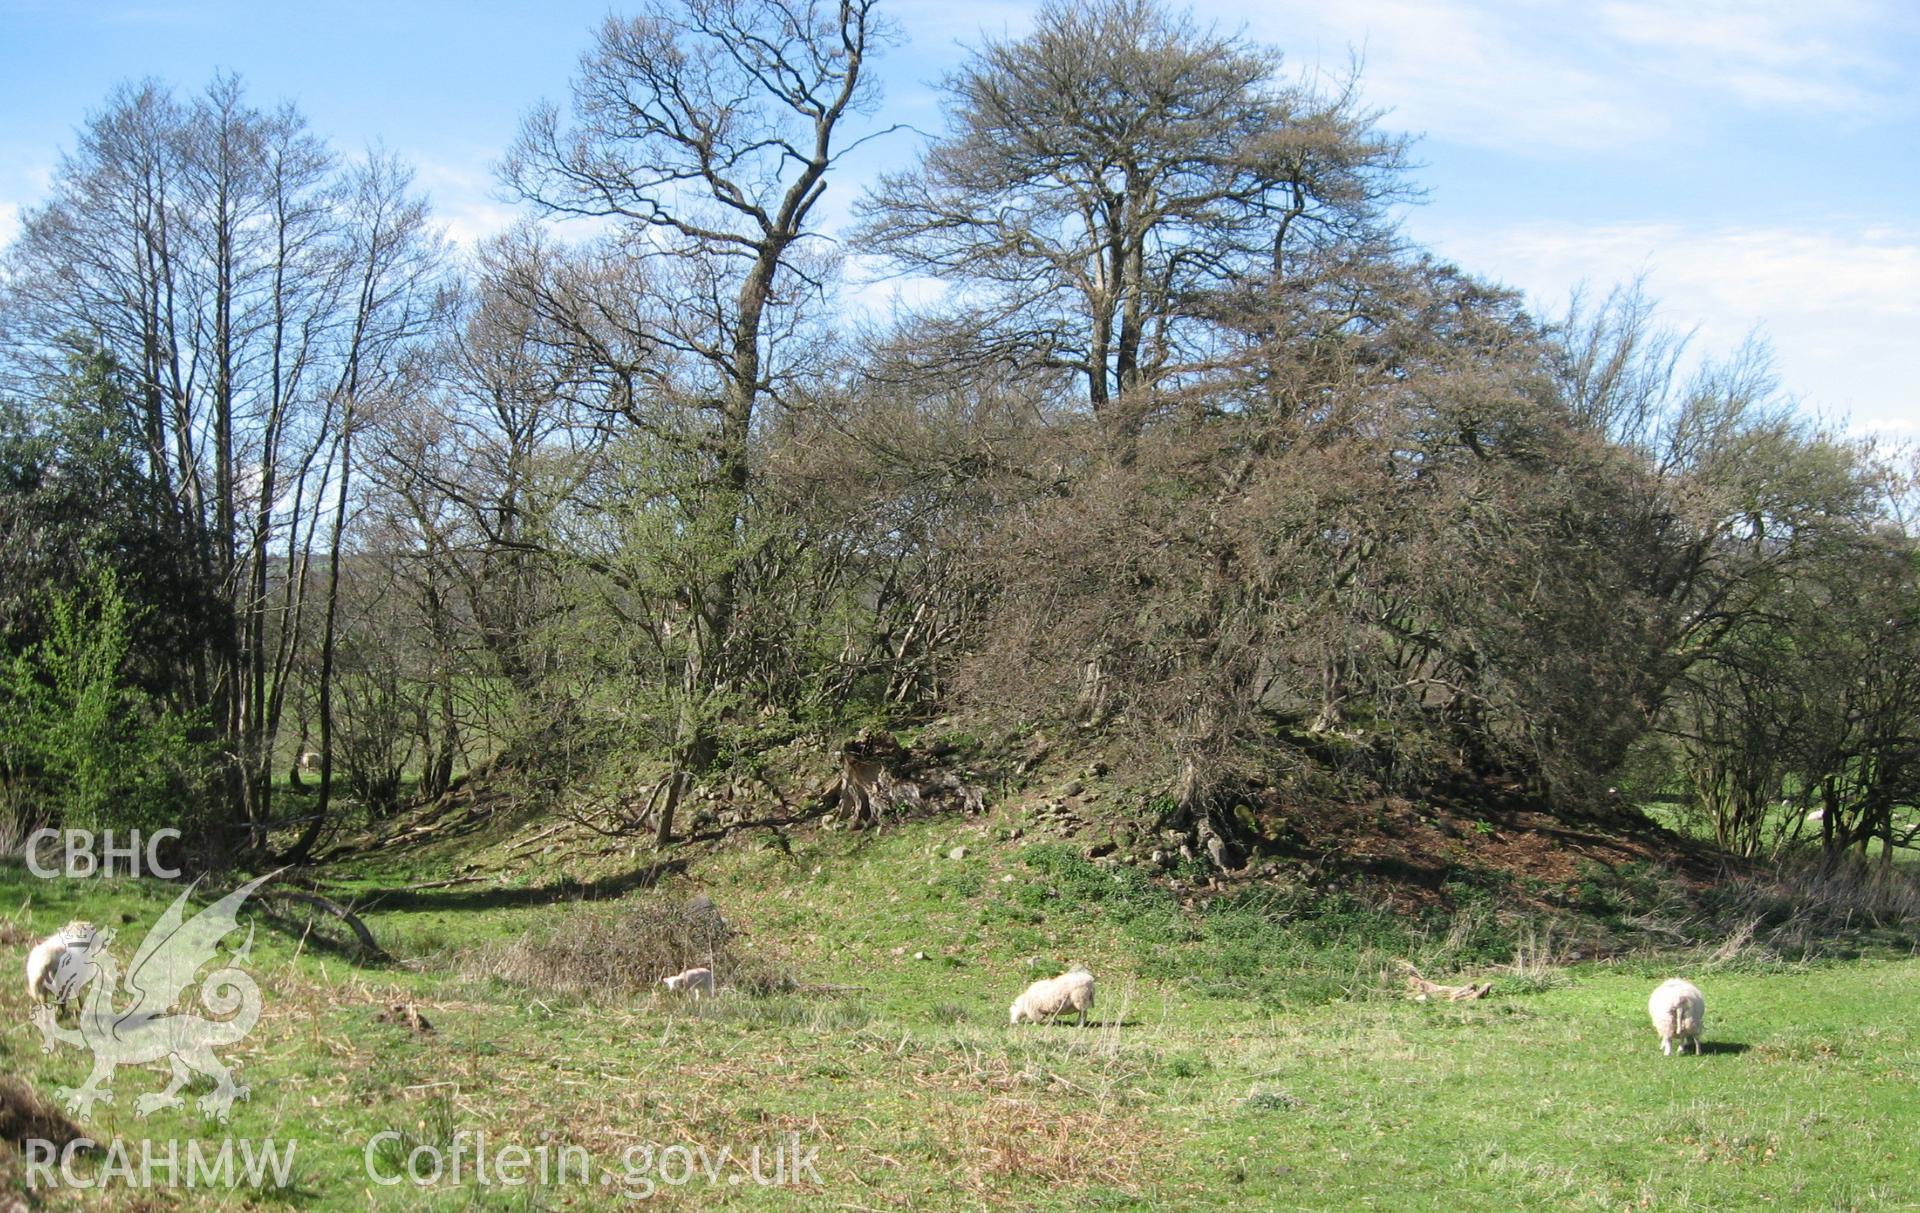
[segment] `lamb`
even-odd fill
[[[711,996],[715,990],[713,971],[705,967],[694,967],[676,975],[663,978],[661,983],[670,991],[691,991],[696,999],[703,992]]]
[[[1070,1009],[1079,1011],[1079,1025],[1084,1026],[1094,1001],[1094,977],[1084,966],[1076,965],[1067,972],[1054,978],[1034,981],[1010,1007],[1010,1026],[1019,1024],[1023,1019],[1037,1023],[1044,1019],[1050,1020]]]
[[[62,1006],[77,996],[81,975],[85,970],[62,964],[63,959],[71,952],[83,951],[97,933],[94,924],[82,921],[72,921],[32,949],[25,964],[28,995],[36,1004]]]
[[[1649,1000],[1648,1008],[1651,1020],[1661,1039],[1663,1055],[1673,1055],[1675,1039],[1679,1041],[1679,1050],[1684,1053],[1686,1043],[1691,1040],[1696,1057],[1701,1051],[1700,1038],[1704,1025],[1704,1000],[1701,991],[1690,982],[1676,978],[1667,980],[1654,991]]]

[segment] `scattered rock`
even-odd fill
[[[720,942],[732,934],[731,926],[708,895],[702,893],[693,896],[685,902],[683,912],[689,923],[709,941]]]
[[[1064,797],[1079,796],[1084,790],[1084,785],[1080,780],[1076,779],[1070,781],[1059,789],[1059,794]]]
[[[1095,844],[1087,848],[1085,857],[1095,860],[1111,856],[1117,849],[1117,845],[1111,840]]]
[[[923,951],[917,951],[913,954],[913,958],[918,961],[924,961],[929,959],[928,954]]]
[[[1209,834],[1206,840],[1206,846],[1210,857],[1216,867],[1225,870],[1238,869],[1241,865],[1239,857],[1227,843],[1217,834]]]
[[[968,852],[966,846],[957,846],[948,851],[948,859],[956,861],[962,860],[967,856]]]

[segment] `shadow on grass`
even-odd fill
[[[1752,1046],[1743,1042],[1721,1041],[1701,1041],[1700,1046],[1700,1055],[1706,1056],[1717,1055],[1738,1055],[1748,1052]]]
[[[356,904],[359,910],[419,910],[446,911],[486,910],[546,905],[562,902],[614,899],[630,892],[652,888],[668,876],[683,874],[690,859],[680,858],[656,863],[617,875],[585,882],[566,876],[550,883],[526,888],[369,889],[362,892]]]

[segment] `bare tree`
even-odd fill
[[[1349,238],[1376,218],[1380,201],[1396,192],[1403,144],[1374,131],[1350,84],[1328,97],[1281,82],[1278,53],[1198,25],[1150,0],[1058,0],[1041,8],[1033,32],[1016,41],[988,43],[946,84],[954,99],[950,129],[911,171],[886,176],[861,206],[866,240],[906,269],[938,275],[961,286],[959,312],[988,345],[1029,364],[1068,368],[1085,381],[1085,398],[1096,414],[1116,415],[1120,432],[1137,431],[1147,407],[1143,392],[1211,358],[1208,318],[1221,310],[1212,297],[1249,280],[1269,282],[1293,272],[1290,255],[1328,237]]]
[[[166,487],[188,546],[229,609],[221,642],[190,657],[198,703],[219,727],[229,753],[228,788],[233,816],[250,824],[257,842],[270,819],[271,763],[292,656],[310,604],[309,561],[325,498],[342,496],[350,403],[429,322],[434,255],[421,206],[405,197],[405,174],[382,160],[349,174],[290,108],[267,113],[249,105],[236,78],[222,76],[186,106],[153,83],[121,87],[85,126],[77,150],[63,161],[49,203],[29,214],[12,254],[21,324],[9,353],[30,376],[77,342],[96,342],[126,368],[154,479]]]
[[[350,179],[349,214],[341,263],[350,292],[341,317],[345,332],[333,380],[325,386],[328,418],[337,417],[337,460],[332,484],[333,514],[328,543],[327,582],[319,669],[318,708],[322,758],[319,802],[292,853],[297,859],[307,856],[325,826],[332,788],[333,669],[338,623],[341,567],[355,470],[354,441],[365,422],[368,401],[410,386],[410,368],[399,354],[434,336],[447,299],[439,275],[439,241],[429,228],[425,203],[411,192],[411,173],[394,160],[375,158]]]
[[[865,61],[876,36],[868,0],[695,0],[685,5],[654,4],[631,20],[609,19],[580,65],[569,118],[547,105],[530,116],[502,171],[510,188],[551,215],[612,218],[627,238],[629,254],[661,265],[657,280],[673,294],[652,334],[662,358],[645,406],[682,412],[691,422],[663,426],[695,446],[709,465],[696,512],[698,525],[715,549],[707,575],[684,589],[698,641],[685,651],[681,680],[684,691],[669,780],[655,832],[663,845],[671,836],[675,806],[686,783],[713,760],[714,748],[705,706],[727,677],[724,665],[735,623],[739,540],[753,477],[751,447],[758,406],[784,373],[772,340],[781,327],[776,313],[793,310],[818,284],[802,271],[797,247],[808,235],[831,169],[847,150],[839,128],[869,92]]]

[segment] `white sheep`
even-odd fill
[[[670,991],[691,991],[696,999],[704,992],[708,995],[713,995],[715,988],[713,972],[707,967],[695,967],[676,975],[663,978],[661,983]]]
[[[97,930],[92,923],[74,920],[32,949],[26,961],[26,982],[29,996],[36,1004],[62,1006],[77,996],[87,970],[84,966],[62,965],[62,961],[70,952],[78,954],[93,940]]]
[[[1672,1055],[1676,1038],[1680,1042],[1679,1049],[1684,1053],[1686,1043],[1691,1040],[1696,1056],[1701,1052],[1700,1037],[1704,1027],[1705,1001],[1700,990],[1690,982],[1678,978],[1666,980],[1650,996],[1648,1008],[1653,1025],[1661,1037],[1663,1055]]]
[[[1010,1025],[1018,1025],[1023,1019],[1037,1023],[1044,1019],[1051,1020],[1067,1010],[1078,1010],[1080,1026],[1084,1026],[1094,1001],[1094,976],[1083,966],[1076,965],[1061,976],[1034,981],[1010,1007]]]

